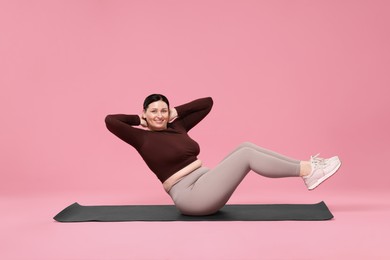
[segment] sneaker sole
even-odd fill
[[[311,186],[307,188],[310,190],[313,190],[314,189],[318,186],[323,182],[329,178],[336,173],[341,166],[341,160],[340,162],[336,168],[331,172],[327,175],[323,176],[322,178],[318,179],[318,181]]]

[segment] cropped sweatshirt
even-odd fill
[[[210,111],[214,102],[211,97],[206,97],[175,107],[177,111],[178,117],[172,122],[167,124],[167,129],[159,131],[148,131],[135,126],[140,126],[140,119],[138,115],[128,115],[122,114],[106,115],[105,122],[108,130],[122,140],[134,147],[138,152],[151,170],[162,183],[175,173],[193,162],[197,160],[200,150],[198,143],[189,137],[188,132],[204,118]]]

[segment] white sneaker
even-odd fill
[[[303,176],[303,179],[308,189],[311,190],[315,188],[327,179],[337,172],[341,165],[341,162],[337,155],[335,156],[327,159],[319,158],[317,154],[316,156],[312,156],[310,161],[311,161],[312,170],[310,174],[306,176]]]

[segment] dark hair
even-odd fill
[[[145,98],[143,105],[144,110],[146,110],[149,105],[150,104],[157,101],[161,101],[165,102],[168,106],[168,110],[169,108],[169,102],[167,98],[164,95],[160,94],[152,94]]]

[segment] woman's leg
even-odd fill
[[[234,191],[250,170],[266,177],[276,178],[287,177],[298,177],[300,174],[300,162],[296,160],[290,159],[286,160],[284,156],[260,149],[254,145],[249,145],[245,143],[241,145],[212,170],[208,170],[204,168],[196,170],[194,175],[192,173],[173,186],[169,193],[180,211],[184,214],[193,215],[205,215],[214,213],[224,206]]]
[[[238,150],[244,147],[250,147],[260,152],[262,152],[269,155],[273,155],[273,156],[281,159],[287,161],[295,163],[299,162],[299,160],[294,159],[278,153],[256,145],[250,142],[243,142],[235,149],[223,159],[223,160],[227,158],[233,153]]]

